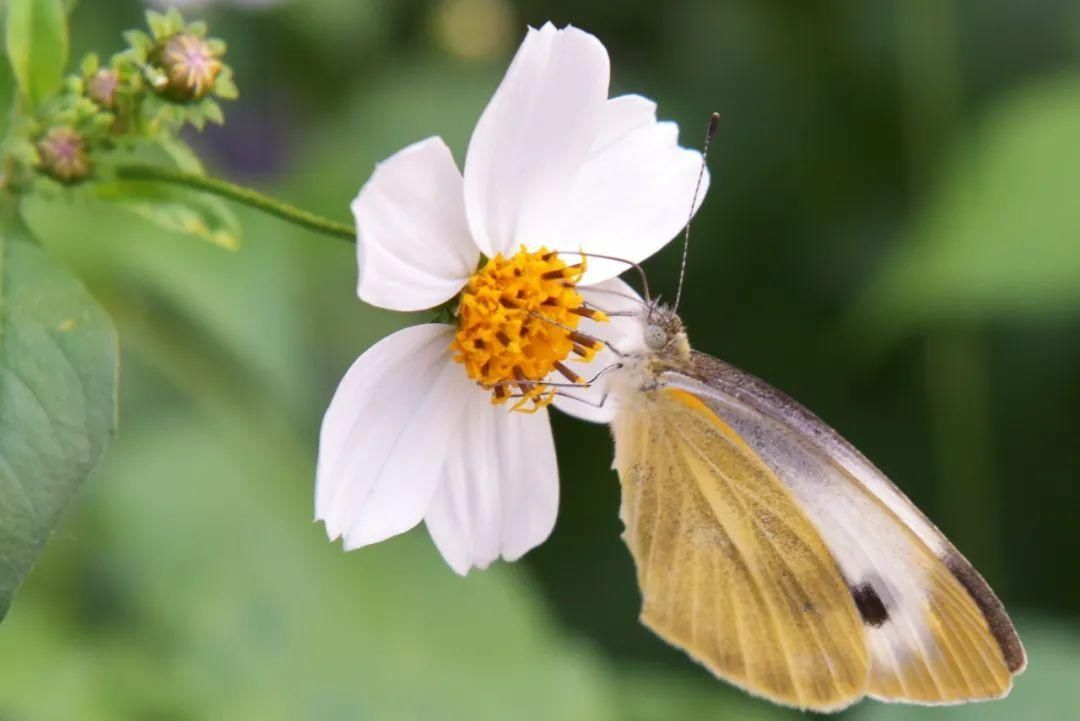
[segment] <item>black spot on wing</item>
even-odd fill
[[[871,583],[866,582],[850,589],[857,608],[864,622],[872,627],[879,628],[890,619],[888,611],[880,596]]]

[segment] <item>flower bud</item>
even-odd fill
[[[182,32],[169,37],[160,48],[158,61],[164,73],[163,82],[155,87],[158,92],[175,101],[187,101],[200,100],[210,93],[219,74],[223,68],[217,49],[208,42],[190,33]]]
[[[90,171],[90,160],[85,141],[82,135],[69,126],[56,126],[48,130],[38,139],[36,146],[40,159],[40,169],[57,180],[66,183],[76,182],[86,177]]]
[[[107,109],[113,109],[116,104],[116,94],[120,79],[117,70],[107,68],[99,70],[90,77],[86,87],[88,96],[99,105]]]

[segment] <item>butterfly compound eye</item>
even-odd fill
[[[663,348],[667,345],[669,339],[666,329],[659,325],[653,324],[648,324],[644,331],[644,341],[647,347],[654,350],[659,350]]]

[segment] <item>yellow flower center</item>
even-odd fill
[[[454,360],[464,365],[468,376],[484,388],[492,391],[492,403],[499,404],[511,398],[517,400],[512,409],[532,412],[551,403],[557,390],[543,382],[552,371],[557,371],[571,383],[584,383],[583,379],[561,363],[572,353],[584,361],[591,361],[601,346],[600,342],[575,330],[583,316],[604,322],[609,319],[602,312],[586,307],[575,286],[586,270],[585,257],[578,264],[568,265],[555,254],[544,249],[530,253],[523,247],[509,259],[499,254],[489,260],[470,278],[461,295],[458,311],[458,329],[451,347]]]

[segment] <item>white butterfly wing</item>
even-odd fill
[[[875,467],[839,435],[803,407],[764,382],[710,356],[695,352],[686,372],[668,371],[661,376],[662,384],[695,394],[740,436],[790,490],[821,535],[844,577],[864,621],[871,665],[868,693],[880,699],[931,704],[951,703],[1004,696],[1010,689],[1012,676],[1022,672],[1027,661],[1021,643],[1000,601],[970,564],[926,517]]]

